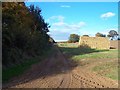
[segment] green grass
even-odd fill
[[[117,62],[107,62],[109,63],[104,63],[94,67],[93,70],[94,71],[104,76],[108,77],[112,79],[117,80],[119,79],[120,80],[118,77],[118,66]]]
[[[108,58],[106,59],[118,58],[118,55],[117,50],[113,50],[105,51],[98,50],[98,52],[89,53],[89,54],[76,55],[72,57],[72,59],[77,60],[89,58],[94,59],[104,59]],[[97,50],[96,49],[96,51],[97,51]]]
[[[86,58],[102,59],[107,58],[118,58],[118,50],[100,50],[96,49],[84,48],[78,48],[78,44],[68,43],[62,43],[58,44],[58,45],[61,51],[65,54],[72,57],[71,58],[71,59],[78,60]]]
[[[59,44],[58,42],[58,45],[60,49],[63,53],[64,54],[70,59],[74,60],[75,61],[80,61],[81,68],[84,67],[85,69],[85,65],[88,65],[93,63],[94,62],[99,64],[95,64],[95,66],[90,68],[90,70],[98,73],[106,77],[108,77],[115,80],[118,80],[118,62],[113,59],[117,59],[119,57],[120,59],[120,55],[118,55],[118,50],[113,49],[109,50],[101,50],[86,48],[78,48],[78,44],[75,45],[70,43],[67,43],[63,44],[65,43]],[[109,62],[109,60],[114,60],[111,62]],[[83,66],[82,64],[83,62]],[[99,63],[100,62],[102,63]],[[119,69],[120,71],[120,68]]]
[[[45,52],[45,54],[41,56],[37,56],[32,58],[28,60],[24,60],[24,62],[22,64],[14,66],[15,67],[8,68],[2,71],[2,81],[3,83],[7,82],[13,77],[18,76],[22,74],[28,69],[32,66],[30,65],[32,65],[41,61],[45,59],[44,58],[50,55],[54,50],[53,48]]]
[[[29,60],[29,62],[25,62],[19,65],[9,68],[5,70],[3,70],[2,75],[3,77],[2,78],[3,80],[1,81],[6,82],[9,80],[9,79],[15,76],[17,76],[21,74],[33,64],[37,62],[37,59],[36,61],[34,57],[33,59]]]
[[[57,43],[59,47],[78,47],[78,43]]]

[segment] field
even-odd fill
[[[99,75],[110,78],[114,80],[118,80],[118,50],[113,49],[107,50],[99,50],[87,48],[78,48],[78,43],[58,43],[58,45],[60,49],[63,53],[65,57],[71,60],[76,62],[76,65],[80,68],[84,70],[90,71]]]
[[[36,62],[27,63],[23,65],[23,69],[29,68],[22,73],[22,74],[11,79],[3,84],[3,88],[117,88],[118,86],[118,81],[117,83],[118,78],[117,65],[117,50],[98,50],[87,48],[78,48],[76,43],[69,44],[65,43],[62,44],[58,43],[59,47],[56,45],[54,45],[50,52],[49,52],[47,56],[45,54],[45,57],[40,59],[41,58],[36,58]],[[15,67],[13,70],[7,70],[11,72],[7,73],[4,72],[3,75],[6,76],[5,80],[7,79],[14,75],[18,74],[21,69],[18,68],[20,67]],[[17,74],[13,72],[14,69],[14,71],[18,70]],[[34,65],[31,65],[31,63],[34,63]]]

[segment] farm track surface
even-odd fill
[[[78,67],[76,66],[72,66],[70,65],[70,61],[65,59],[65,58],[58,48],[55,46],[56,53],[53,54],[48,58],[44,60],[40,63],[34,65],[27,71],[24,74],[14,78],[9,81],[8,83],[4,84],[3,83],[3,88],[117,88],[118,86],[118,82],[111,79],[104,77],[96,75],[96,74]]]

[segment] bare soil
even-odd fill
[[[118,86],[118,82],[114,80],[101,76],[98,75],[92,72],[91,72],[87,69],[82,68],[78,67],[76,63],[72,61],[72,62],[64,57],[64,56],[56,46],[55,48],[55,52],[57,53],[50,54],[52,55],[48,58],[47,58],[41,62],[34,65],[28,70],[23,74],[17,77],[12,78],[9,82],[3,85],[3,88],[117,88]]]

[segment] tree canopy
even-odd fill
[[[82,35],[88,37],[90,36],[88,35]]]
[[[109,32],[109,36],[111,37],[115,37],[113,36],[118,35],[117,31],[113,30],[110,30]]]
[[[103,34],[98,32],[98,33],[95,34],[96,37],[105,37],[107,36]]]
[[[118,37],[119,33],[118,35],[117,31],[113,30],[110,30],[108,35],[106,36],[110,37],[111,40],[118,40],[119,38]]]
[[[69,41],[70,42],[74,42],[74,43],[79,41],[79,35],[75,34],[70,34]]]
[[[3,59],[2,60],[3,66],[9,67],[8,66],[18,63],[23,62],[24,62],[23,59],[28,57],[32,57],[37,55],[41,55],[49,48],[51,43],[49,39],[50,39],[50,36],[46,33],[49,32],[49,28],[50,26],[44,20],[42,15],[41,14],[41,9],[38,7],[34,7],[34,5],[29,6],[31,7],[26,7],[24,3],[22,2],[3,2],[2,5],[2,52],[3,50],[2,55]],[[10,64],[11,63],[13,64]]]

